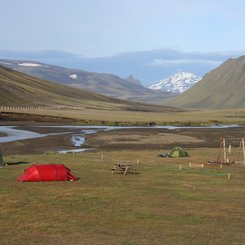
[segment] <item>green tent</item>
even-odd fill
[[[179,147],[174,147],[173,149],[172,147],[170,154],[169,152],[169,157],[177,158],[180,157],[186,157],[190,156],[188,154],[183,148]]]

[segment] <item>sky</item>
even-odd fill
[[[245,50],[245,0],[239,0],[116,0],[0,0],[0,28],[1,32],[0,49],[5,50],[27,50],[31,51],[54,50],[61,50],[88,57],[94,57],[111,56],[118,53],[151,50],[168,48],[181,50],[187,52],[203,52]]]

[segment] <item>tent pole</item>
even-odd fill
[[[223,144],[222,145],[223,141],[221,139],[219,152],[217,158],[217,162],[219,162],[220,155]]]

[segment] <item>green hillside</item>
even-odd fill
[[[242,56],[236,59],[230,59],[221,65],[216,69],[205,75],[203,79],[190,89],[177,97],[168,100],[167,103],[169,105],[185,108],[212,109],[225,109],[244,108],[245,106],[245,56]]]
[[[175,110],[174,108],[159,106],[142,104],[135,102],[129,102],[104,96],[90,92],[84,90],[63,85],[33,77],[10,69],[2,66],[0,66],[0,106],[52,106],[61,105],[81,107],[96,109],[124,110],[133,111],[162,111]]]

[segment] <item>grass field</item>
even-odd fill
[[[158,244],[205,245],[209,244],[218,245],[245,244],[245,238],[244,228],[245,222],[245,188],[245,166],[226,166],[221,169],[217,166],[201,168],[189,168],[187,163],[204,163],[208,160],[214,160],[217,154],[218,149],[187,149],[191,157],[179,159],[156,158],[157,151],[119,151],[103,152],[104,159],[100,159],[102,152],[95,153],[69,154],[65,155],[53,154],[48,155],[10,156],[4,160],[10,165],[0,169],[0,195],[1,199],[0,220],[1,231],[0,244],[86,244],[118,244],[125,245],[142,244],[153,245]],[[72,173],[81,179],[76,182],[51,182],[21,183],[14,180],[32,163],[63,163],[72,169]],[[140,173],[136,175],[126,175],[112,174],[109,169],[119,161],[133,163]],[[231,179],[227,178],[228,173],[231,173]],[[181,163],[182,171],[178,170]],[[138,158],[140,163],[136,164]]]
[[[10,111],[18,113],[12,116],[9,114],[6,115],[2,114],[1,117],[3,118],[7,116],[9,120],[13,119],[16,121],[22,115],[20,120],[27,121],[25,120],[34,121],[45,121],[46,116],[53,117],[56,121],[60,118],[73,120],[80,124],[86,124],[93,125],[91,124],[118,125],[150,125],[154,124],[185,125],[202,125],[219,123],[230,124],[245,124],[245,109],[219,110],[181,111],[152,112],[148,111],[136,111],[114,110],[104,109],[102,110],[85,108],[81,110],[66,109],[68,110],[52,110],[44,109],[16,111]],[[43,118],[35,118],[35,115],[41,116]],[[48,117],[47,121],[53,121]]]

